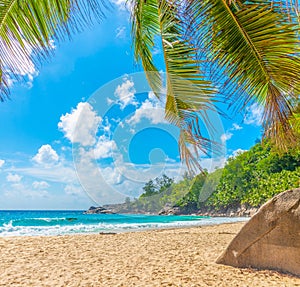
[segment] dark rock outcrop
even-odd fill
[[[182,213],[181,209],[179,208],[181,207],[173,206],[166,205],[163,209],[159,211],[158,215],[181,215]]]
[[[88,209],[90,210],[85,211],[84,214],[114,214],[114,212],[103,207],[96,207],[92,206]]]
[[[296,189],[286,191],[276,196],[261,207],[257,213],[248,221],[238,234],[232,241],[225,252],[218,258],[217,263],[239,267],[251,267],[259,269],[271,269],[291,273],[300,277],[300,188]]]
[[[195,206],[190,206],[188,205],[184,207],[175,206],[167,204],[166,204],[164,208],[157,213],[160,215],[188,215],[195,214],[199,216],[225,217],[250,217],[254,215],[258,210],[258,208],[254,207],[247,207],[243,205],[239,207],[235,207],[217,210],[210,208],[204,207],[200,208],[200,209]]]

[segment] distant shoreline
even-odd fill
[[[164,208],[158,212],[149,212],[142,210],[128,210],[123,206],[126,204],[111,204],[109,205],[105,205],[97,207],[91,206],[88,210],[83,213],[88,214],[134,214],[157,215],[168,215],[193,216],[191,215],[199,216],[222,217],[250,217],[254,215],[258,211],[259,207],[249,207],[241,206],[233,208],[229,207],[218,210],[214,210],[206,208],[195,210],[188,210],[184,208],[176,206],[168,206]]]

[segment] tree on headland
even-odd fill
[[[175,0],[132,0],[132,31],[135,59],[142,64],[151,87],[158,97],[162,87],[162,79],[153,59],[153,52],[156,45],[160,47],[163,55],[166,73],[166,99],[165,114],[168,121],[180,128],[179,146],[181,158],[186,161],[191,171],[200,168],[197,156],[200,152],[207,152],[212,144],[203,134],[200,125],[201,120],[210,123],[207,111],[215,109],[216,93],[220,93],[238,109],[243,108],[249,103],[258,102],[264,109],[263,119],[264,135],[271,138],[281,150],[291,145],[297,145],[299,137],[299,108],[300,78],[298,1],[290,1],[286,4],[280,1],[200,0],[183,1]],[[104,1],[90,0],[51,0],[47,1],[29,0],[2,0],[0,7],[0,96],[2,100],[8,95],[9,85],[12,77],[19,80],[22,74],[20,65],[26,63],[25,58],[37,62],[51,54],[51,41],[65,38],[103,16]],[[196,158],[191,151],[190,146],[194,147]]]

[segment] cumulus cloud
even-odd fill
[[[50,185],[45,181],[35,181],[32,183],[32,187],[35,189],[46,189],[50,187]]]
[[[102,122],[102,118],[98,116],[96,112],[94,111],[92,106],[88,103],[81,102],[77,105],[76,109],[72,109],[71,113],[67,113],[61,116],[58,124],[58,128],[64,133],[65,137],[73,143],[79,143],[84,146],[90,146],[96,143],[96,135],[99,126]]]
[[[225,142],[232,138],[233,134],[231,132],[227,131],[223,134],[222,134],[220,138],[222,143],[224,143],[222,144],[227,143]]]
[[[263,112],[263,108],[256,103],[255,103],[248,107],[247,107],[246,111],[246,115],[244,119],[244,123],[248,125],[253,125],[258,126],[262,124]]]
[[[103,135],[104,136],[100,136],[98,141],[95,147],[92,152],[95,159],[102,159],[112,157],[113,153],[113,152],[117,150],[117,146],[114,140],[110,140],[110,139]]]
[[[52,165],[58,162],[59,158],[59,157],[55,150],[48,144],[41,146],[37,154],[33,157],[33,161],[41,165],[43,165],[47,166]]]
[[[118,99],[118,102],[122,110],[123,109],[128,105],[132,105],[136,106],[137,104],[137,102],[135,98],[135,93],[134,82],[126,78],[124,78],[122,84],[117,86],[116,90],[115,91],[115,95]]]
[[[171,175],[179,174],[181,170],[180,163],[169,163],[163,162],[155,164],[135,164],[125,161],[122,155],[116,151],[113,158],[114,162],[108,166],[104,163],[98,164],[89,153],[83,147],[79,153],[80,155],[75,161],[76,170],[83,188],[92,199],[100,205],[105,203],[120,202],[124,201],[126,196],[137,196],[142,192],[142,187],[150,178],[154,178],[164,173]],[[109,153],[103,152],[101,155],[109,156]]]
[[[168,122],[165,119],[165,113],[164,109],[161,104],[152,92],[150,92],[147,99],[143,102],[141,106],[137,109],[132,117],[126,121],[129,125],[135,125],[139,123],[143,119],[147,119],[153,124],[164,123]]]
[[[6,180],[9,182],[16,183],[18,183],[22,180],[22,176],[21,176],[17,174],[14,174],[10,173],[6,176]]]
[[[122,176],[120,172],[117,168],[107,167],[101,169],[102,176],[107,180],[105,181],[111,185],[118,185],[123,181]]]
[[[2,168],[5,163],[5,160],[0,159],[0,168]]]

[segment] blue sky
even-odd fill
[[[0,132],[1,136],[0,149],[0,209],[86,209],[96,201],[99,204],[124,201],[125,196],[137,197],[145,181],[165,173],[178,179],[185,169],[180,163],[176,140],[178,135],[177,129],[166,123],[163,116],[163,104],[158,101],[148,87],[139,66],[134,63],[130,37],[129,14],[123,7],[123,3],[119,1],[115,6],[115,12],[111,15],[107,14],[107,19],[81,34],[75,35],[71,42],[53,43],[54,56],[38,68],[29,62],[21,73],[26,75],[26,80],[22,83],[11,82],[11,99],[0,104]],[[213,170],[215,166],[222,166],[228,156],[234,155],[237,151],[249,149],[260,136],[260,124],[261,111],[256,104],[248,107],[247,116],[237,114],[231,119],[220,119],[222,128],[218,137],[226,148],[226,153],[211,160],[203,157],[202,165],[207,168]]]

